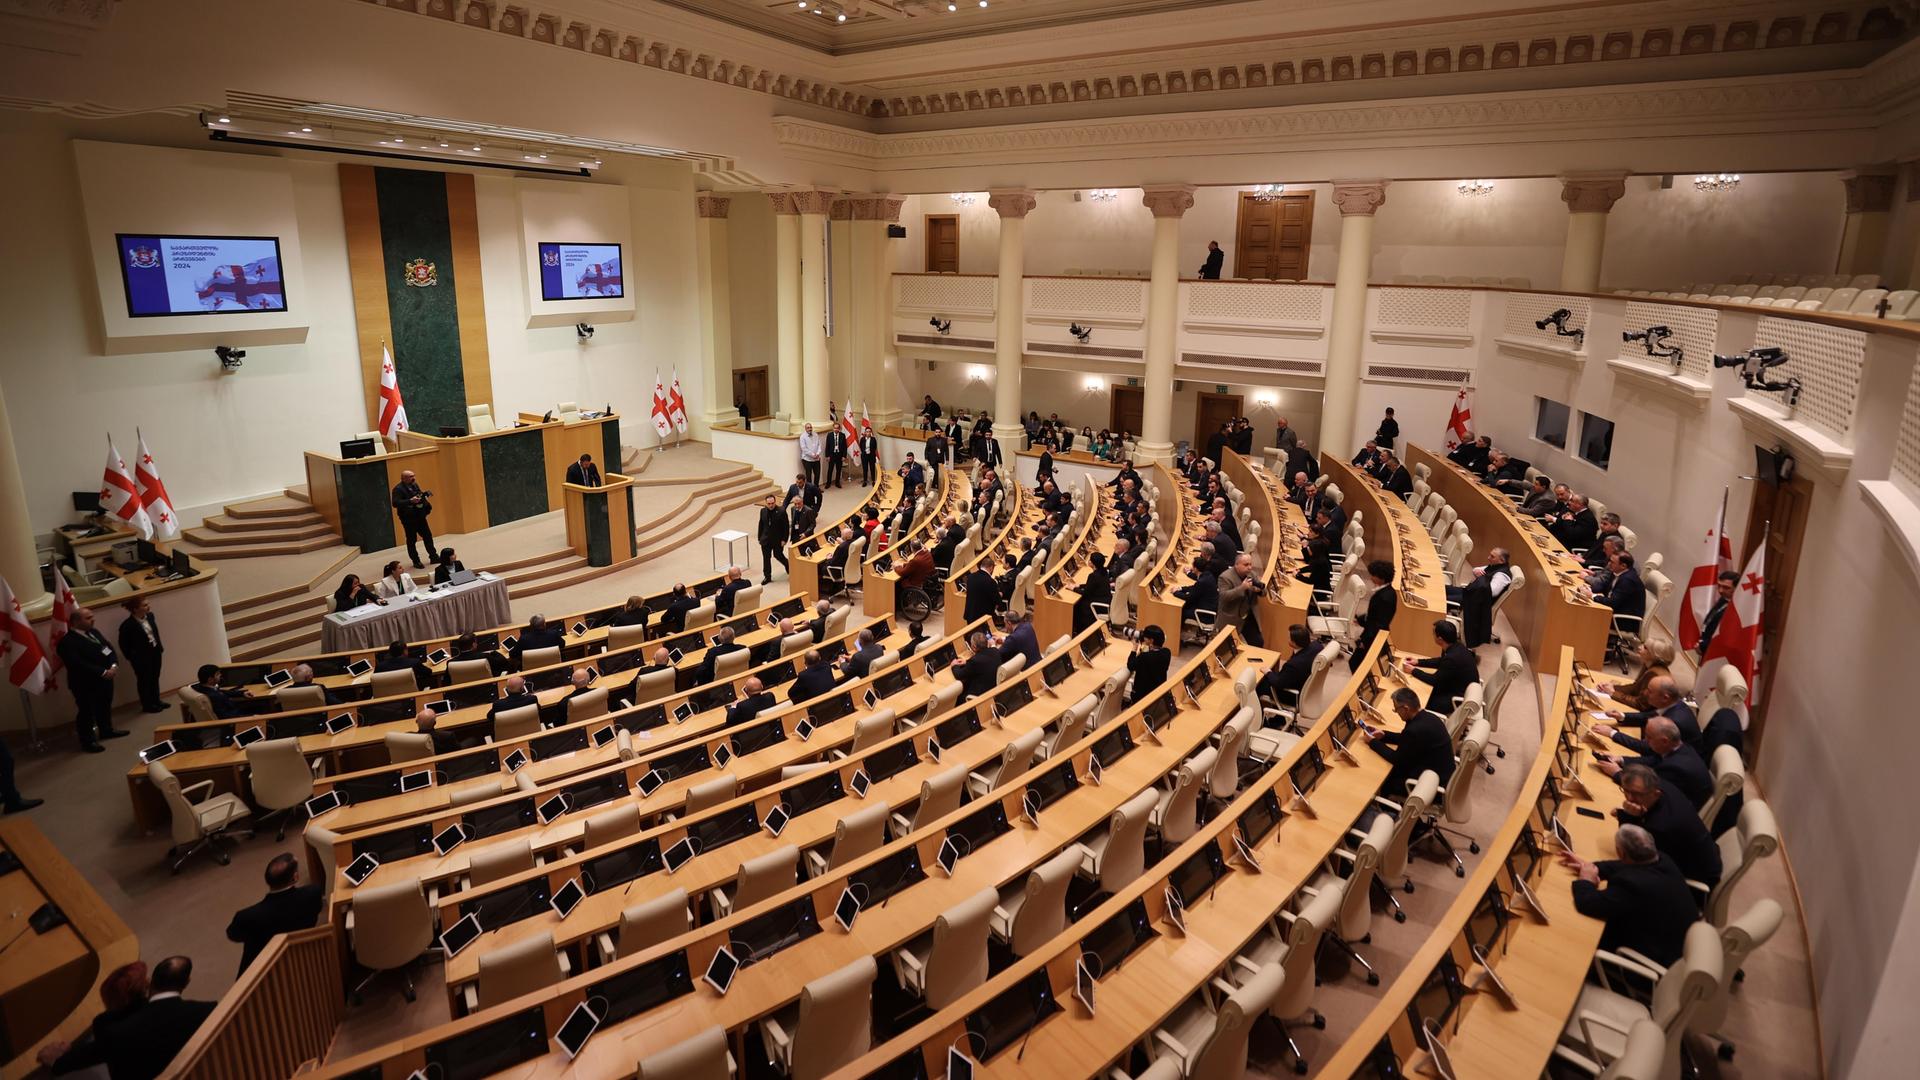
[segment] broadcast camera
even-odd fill
[[[595,327],[590,324],[584,322],[580,322],[575,325],[577,338],[584,343],[593,337],[595,333]]]
[[[1576,347],[1584,347],[1584,329],[1569,330],[1565,324],[1572,314],[1569,309],[1560,308],[1535,322],[1536,329],[1544,330],[1550,327],[1560,336],[1573,337],[1576,341]]]
[[[214,350],[223,370],[230,372],[238,369],[242,366],[242,362],[247,355],[246,351],[242,349],[237,349],[224,345],[218,345]]]
[[[1683,349],[1669,342],[1673,330],[1661,324],[1648,327],[1641,331],[1622,331],[1623,342],[1642,342],[1647,355],[1653,358],[1670,360],[1677,372],[1683,364]]]
[[[951,327],[951,319],[943,320],[937,316],[934,316],[929,319],[929,325],[939,334],[946,335],[950,333]]]
[[[1076,321],[1070,324],[1069,332],[1076,340],[1082,344],[1087,344],[1090,340],[1092,328],[1080,326]]]
[[[1782,382],[1770,380],[1764,375],[1767,370],[1784,365],[1791,357],[1780,347],[1756,347],[1742,354],[1726,356],[1716,354],[1713,358],[1714,368],[1738,368],[1743,384],[1747,389],[1783,393],[1782,402],[1790,408],[1796,405],[1802,388],[1801,380],[1793,376]]]

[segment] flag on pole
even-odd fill
[[[48,658],[50,673],[57,674],[64,666],[57,652],[60,642],[69,632],[73,616],[79,606],[70,588],[60,564],[56,562],[53,567],[53,603],[49,625]],[[56,688],[57,680],[49,679],[49,688]]]
[[[10,682],[28,693],[40,694],[50,687],[52,672],[43,649],[10,585],[0,578],[0,608],[7,620],[4,654]]]
[[[398,432],[408,430],[407,415],[400,390],[397,383],[397,373],[394,359],[388,346],[383,342],[382,372],[380,386],[381,403],[378,427],[379,432],[383,437],[397,440]]]
[[[860,453],[858,443],[858,432],[853,419],[850,408],[842,411],[840,419],[840,427],[844,435],[847,445],[847,452],[849,459],[857,464],[860,460]]]
[[[1684,595],[1678,631],[1681,646],[1688,651],[1699,650],[1705,620],[1715,599],[1718,575],[1732,566],[1732,554],[1725,526],[1727,494],[1723,488],[1723,499],[1717,521],[1706,535],[1701,560],[1691,570]]]
[[[1445,449],[1450,452],[1474,438],[1471,421],[1472,415],[1467,389],[1463,387],[1457,393],[1450,415],[1444,439]]]
[[[669,416],[675,428],[681,435],[685,435],[689,429],[685,403],[676,367],[673,372],[669,398]]]
[[[1735,589],[1734,596],[1708,645],[1696,682],[1696,699],[1702,690],[1714,688],[1719,670],[1729,664],[1740,671],[1751,689],[1754,683],[1763,624],[1765,578],[1764,573],[1765,544],[1759,544],[1755,549]]]
[[[144,436],[137,427],[138,456],[134,474],[138,484],[140,497],[153,525],[155,539],[172,540],[180,535],[179,523],[169,496],[163,484],[157,464],[144,440]]]
[[[656,375],[651,412],[652,421],[660,439],[664,441],[672,433],[672,424],[667,390],[656,369]]]
[[[152,539],[154,527],[142,501],[137,483],[113,443],[109,433],[109,447],[100,495],[102,512],[113,515],[140,533],[143,539]]]

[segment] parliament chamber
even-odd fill
[[[0,8],[6,351],[0,358],[0,595],[10,684],[0,699],[0,1076],[477,1080],[484,1077],[757,1078],[1865,1078],[1914,1074],[1920,842],[1896,823],[1919,748],[1892,690],[1920,615],[1920,11],[1870,0],[1569,1],[789,0],[204,0],[194,5],[26,0]]]

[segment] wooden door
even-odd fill
[[[1115,434],[1130,433],[1137,439],[1141,435],[1144,409],[1144,388],[1114,384],[1111,388],[1111,410],[1109,427]]]
[[[1783,485],[1760,483],[1755,488],[1738,568],[1743,570],[1757,544],[1765,542],[1763,634],[1759,663],[1759,690],[1750,697],[1746,747],[1748,760],[1757,760],[1757,747],[1764,732],[1765,719],[1773,681],[1770,675],[1782,653],[1798,560],[1814,495],[1814,481],[1798,475]]]
[[[1234,276],[1255,279],[1283,279],[1304,280],[1307,276],[1313,206],[1313,191],[1289,194],[1272,201],[1263,201],[1249,194],[1241,195],[1236,232],[1235,265]]]
[[[958,237],[958,215],[925,215],[926,248],[926,271],[930,273],[957,273],[959,268]]]
[[[1192,446],[1204,453],[1212,436],[1219,430],[1220,425],[1242,415],[1242,396],[1208,392],[1198,392]]]
[[[763,417],[771,415],[769,391],[769,371],[766,365],[754,368],[734,370],[734,403],[737,407],[740,402],[745,401],[750,416]]]

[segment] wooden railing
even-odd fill
[[[341,956],[331,927],[323,926],[275,937],[244,972],[162,1076],[168,1080],[226,1080],[291,1076],[307,1063],[322,1060],[332,1042],[345,1011]]]

